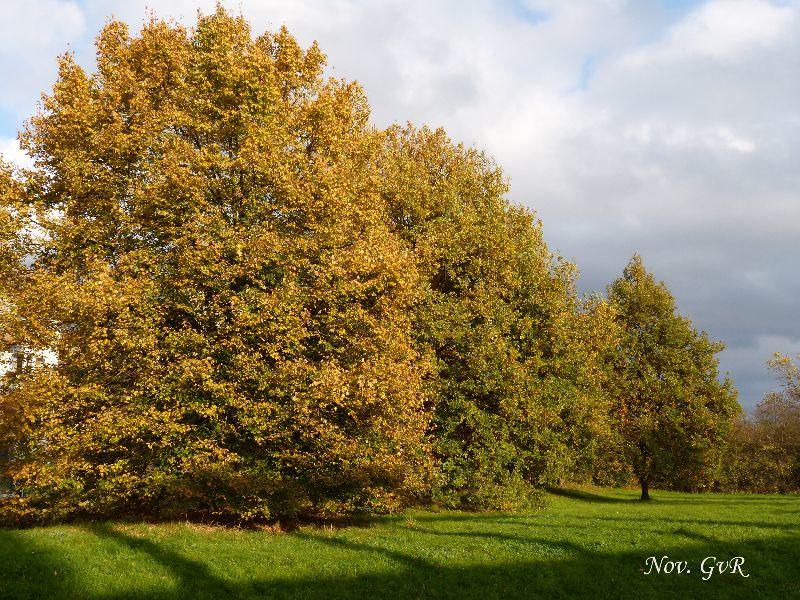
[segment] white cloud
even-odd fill
[[[12,139],[0,137],[0,157],[5,161],[24,168],[28,168],[32,167],[32,162],[28,156],[20,148],[16,139]]]
[[[52,82],[56,72],[56,56],[66,51],[68,43],[79,39],[86,29],[84,15],[76,2],[69,0],[4,0],[0,6],[0,78],[3,91],[0,95],[0,109],[10,113],[18,119],[24,118],[31,111],[39,93]]]
[[[626,57],[626,62],[633,68],[656,67],[661,62],[687,58],[711,58],[722,61],[739,59],[761,49],[778,47],[792,37],[796,15],[791,7],[777,5],[761,0],[717,0],[706,4],[670,29],[666,36],[658,43],[635,52]]]

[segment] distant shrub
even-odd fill
[[[724,489],[766,493],[800,492],[800,368],[786,356],[777,355],[768,363],[781,382],[781,391],[767,393],[752,417],[741,419],[730,434],[719,485]]]

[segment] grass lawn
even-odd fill
[[[0,531],[0,599],[87,598],[165,599],[238,598],[535,598],[567,597],[600,598],[701,597],[706,598],[800,598],[800,496],[779,496],[655,493],[652,503],[640,503],[634,490],[557,490],[548,495],[549,505],[542,511],[524,514],[481,514],[417,511],[371,521],[369,525],[336,529],[305,527],[291,534],[225,529],[183,524],[93,524]],[[738,574],[717,574],[703,582],[699,564],[707,555],[725,559],[743,555],[745,578]],[[688,562],[689,573],[645,574],[647,556],[664,556]]]

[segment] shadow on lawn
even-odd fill
[[[25,530],[10,530],[0,529],[0,599],[36,600],[54,597],[79,597],[69,593],[69,570],[63,561],[53,552],[30,539],[30,532]]]
[[[550,494],[562,497],[596,503],[623,503],[640,502],[639,498],[619,498],[602,495],[584,490],[568,488],[564,488],[548,487],[547,490]]]
[[[235,589],[213,574],[206,564],[189,558],[179,553],[164,547],[151,540],[130,535],[115,529],[107,524],[93,524],[88,529],[95,535],[100,538],[110,539],[136,553],[143,553],[163,567],[176,579],[180,581],[181,595],[192,591],[191,597],[231,598],[235,596]]]
[[[444,531],[418,526],[403,528],[414,537],[379,538],[367,542],[353,540],[346,530],[335,534],[303,529],[290,535],[309,543],[337,550],[331,554],[352,563],[352,567],[341,569],[342,576],[330,576],[331,570],[320,564],[318,577],[295,578],[287,577],[266,578],[255,571],[248,580],[234,581],[224,577],[221,567],[212,570],[213,556],[204,561],[195,560],[154,540],[134,536],[108,525],[88,525],[86,531],[130,553],[160,564],[178,584],[175,588],[140,591],[104,591],[82,588],[75,564],[69,578],[40,576],[64,567],[52,552],[27,545],[31,540],[21,532],[0,530],[0,555],[6,563],[0,567],[0,596],[5,599],[62,598],[153,600],[250,598],[305,599],[396,598],[547,598],[692,597],[717,598],[788,597],[800,594],[800,574],[797,563],[800,536],[774,536],[764,540],[743,540],[735,545],[735,553],[745,555],[749,579],[724,574],[704,583],[700,578],[699,563],[706,556],[730,557],[731,547],[705,535],[679,529],[668,546],[623,552],[604,552],[574,542],[491,531],[491,521],[475,517],[470,523],[487,526],[484,530]],[[452,553],[456,553],[470,538],[485,542],[486,553],[481,563],[449,565],[458,561],[428,536],[453,538]],[[648,555],[664,556],[690,561],[692,574],[645,576],[641,571]],[[492,551],[513,542],[529,546],[532,552],[522,551],[518,560],[499,562]],[[118,590],[125,590],[125,582],[135,580],[136,571],[129,567],[119,575]],[[15,556],[26,560],[25,577],[14,565]],[[308,559],[299,551],[286,557],[308,565]],[[439,549],[438,559],[431,558],[430,548]],[[100,565],[85,564],[84,573]],[[120,568],[125,569],[128,561],[120,561]]]
[[[757,528],[769,530],[777,530],[783,533],[800,533],[800,521],[793,523],[782,523],[758,521],[745,521],[722,519],[680,518],[663,515],[652,515],[628,517],[585,516],[571,515],[572,519],[587,521],[599,521],[635,524],[639,530],[642,525],[655,527],[663,529],[665,525],[675,524],[682,525],[721,526],[728,528]]]

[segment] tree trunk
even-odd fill
[[[644,501],[650,500],[649,489],[649,483],[647,479],[641,477],[640,481],[641,489],[641,500]]]
[[[22,347],[18,345],[13,345],[11,351],[15,361],[15,375],[21,375],[23,371],[24,365],[24,355]]]

